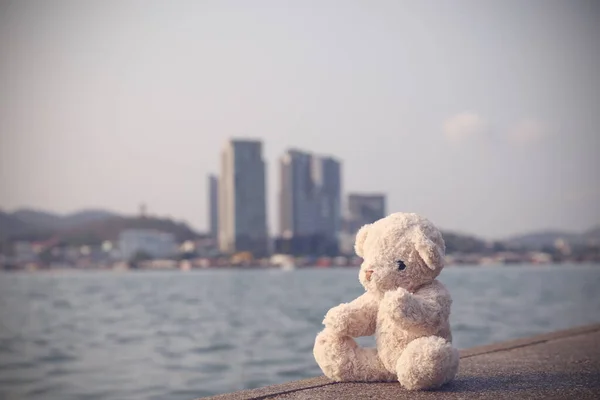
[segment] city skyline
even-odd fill
[[[218,219],[212,219],[214,211],[218,212],[218,197],[212,190],[219,190],[220,174],[208,172],[206,176],[208,180],[207,190],[203,193],[207,200],[204,212],[207,216],[207,227],[198,227],[185,218],[176,218],[170,213],[162,214],[148,213],[160,217],[165,217],[184,222],[200,233],[214,234],[213,228],[218,234],[219,224]],[[353,211],[352,202],[352,197],[359,198],[358,203],[364,199],[369,203],[381,198],[383,210],[387,210],[387,195],[382,191],[372,190],[365,191],[341,192],[341,215],[340,222],[342,226],[340,230],[346,234],[352,232],[355,227],[349,227],[352,222]],[[470,234],[487,239],[493,240],[507,238],[517,235],[538,232],[564,231],[578,233],[596,227],[600,224],[592,222],[589,226],[579,230],[554,228],[545,228],[516,231],[503,236],[487,236],[480,233],[467,231],[450,227],[443,227],[446,231]],[[136,206],[136,212],[121,212],[101,206],[95,207],[80,207],[67,212],[60,213],[46,208],[35,208],[24,206],[15,208],[11,210],[3,210],[0,206],[0,211],[16,211],[22,209],[30,209],[43,212],[49,212],[61,215],[67,215],[81,211],[98,209],[128,215],[140,215],[140,206],[142,210],[142,214],[146,215],[149,205],[143,201]],[[277,198],[272,201],[265,200],[267,204],[275,204],[278,225],[274,227],[268,223],[267,234],[269,238],[276,238],[281,236],[281,211],[280,207],[281,193],[278,185],[277,192]],[[324,155],[317,151],[301,150],[295,147],[285,149],[284,155],[275,160],[274,164],[277,168],[281,168],[281,160],[289,153],[301,153],[308,156],[314,156],[335,161],[335,157]],[[260,143],[261,153],[265,143],[261,138],[253,137],[230,137],[225,143],[226,147],[235,141]],[[268,170],[269,160],[264,160],[265,168]],[[408,212],[405,210],[395,210],[384,213],[386,214],[399,211]],[[272,214],[274,210],[267,210],[267,214]],[[223,148],[220,153],[222,164]],[[280,179],[276,184],[281,185],[281,175]],[[211,203],[211,199],[215,199],[215,204]]]
[[[554,229],[580,232],[600,223],[600,184],[597,178],[600,116],[597,111],[600,59],[596,38],[600,36],[598,2],[510,1],[489,3],[461,0],[452,3],[381,1],[375,6],[354,1],[302,3],[291,9],[275,1],[259,0],[250,4],[231,2],[116,2],[82,3],[59,0],[52,2],[5,1],[0,10],[0,86],[0,209],[13,210],[23,207],[67,213],[86,208],[101,208],[134,215],[140,202],[148,203],[149,213],[186,221],[199,231],[209,227],[206,176],[219,165],[219,147],[229,137],[258,137],[264,141],[269,232],[278,232],[278,167],[275,160],[289,147],[338,156],[344,163],[344,192],[386,192],[388,212],[401,211],[422,213],[441,227],[489,238],[501,238],[524,232]]]

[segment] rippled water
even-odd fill
[[[308,270],[287,272],[274,270],[167,272],[72,272],[25,274],[0,273],[0,399],[187,399],[314,376],[320,373],[312,357],[314,335],[320,330],[323,316],[330,307],[362,294],[355,270]],[[440,278],[449,287],[454,299],[452,322],[456,347],[463,348],[593,322],[600,322],[600,266],[554,266],[546,267],[473,267],[447,268]],[[373,342],[362,338],[362,344]]]

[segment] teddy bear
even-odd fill
[[[363,259],[359,273],[359,280],[366,292],[351,302],[338,305],[327,312],[323,322],[325,328],[316,337],[313,353],[317,363],[327,377],[335,381],[397,381],[408,390],[422,390],[435,389],[452,380],[457,373],[459,361],[458,350],[453,346],[449,320],[452,301],[449,293],[443,284],[436,279],[444,265],[445,244],[441,233],[429,220],[414,213],[395,213],[362,227],[357,233],[354,247],[357,255]],[[376,339],[376,348],[361,348],[353,338],[374,335]]]

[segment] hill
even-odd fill
[[[598,240],[600,240],[600,225],[598,225],[585,232],[583,236],[587,239]]]
[[[577,235],[572,233],[561,231],[543,231],[539,232],[534,232],[516,236],[507,239],[505,242],[509,247],[524,248],[540,249],[553,246],[556,241],[560,239],[570,242],[576,239]]]
[[[513,248],[542,249],[554,246],[557,240],[563,240],[572,245],[583,245],[591,241],[600,241],[600,226],[597,226],[582,233],[575,233],[566,231],[554,230],[541,231],[515,236],[507,239],[503,242],[509,247]]]
[[[83,243],[90,244],[97,243],[107,240],[114,241],[118,239],[120,232],[129,229],[151,229],[171,233],[175,236],[178,241],[192,240],[201,236],[184,223],[179,223],[169,219],[165,219],[150,217],[127,217],[117,216],[81,224],[57,232],[56,237],[68,243]]]
[[[446,253],[450,254],[455,253],[466,253],[483,252],[489,248],[488,244],[485,241],[474,236],[448,231],[443,231],[443,236],[446,246]]]
[[[84,210],[62,216],[62,215],[31,209],[20,209],[12,213],[12,216],[29,225],[31,229],[35,229],[39,231],[47,231],[52,230],[65,229],[89,222],[101,220],[117,216],[117,214],[103,210]]]
[[[85,210],[63,216],[49,212],[27,209],[21,209],[12,213],[0,212],[0,240],[46,240],[52,238],[75,244],[93,244],[108,240],[115,241],[121,231],[129,229],[152,229],[174,234],[179,241],[197,238],[201,236],[184,223],[179,223],[167,218],[145,217],[131,217],[121,216],[111,212],[102,210]]]
[[[0,212],[0,240],[9,238],[15,236],[24,234],[32,229],[30,225],[11,214],[1,211]]]
[[[56,214],[30,209],[21,209],[12,213],[11,216],[23,222],[28,225],[30,229],[35,230],[42,230],[55,229],[59,227],[61,219],[61,216]]]

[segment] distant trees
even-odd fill
[[[7,256],[13,256],[14,254],[14,248],[13,243],[7,240],[0,240],[0,254]]]
[[[485,252],[489,247],[485,241],[475,238],[475,237],[463,235],[451,232],[444,232],[443,235],[446,246],[446,254],[457,253],[478,253]]]
[[[67,245],[76,246],[90,245],[91,246],[97,245],[101,245],[103,241],[99,236],[94,233],[90,232],[83,232],[79,235],[73,235],[65,238],[64,241]]]
[[[135,269],[139,268],[142,262],[152,260],[153,258],[151,255],[145,252],[140,250],[135,253],[131,258],[128,263],[130,267],[130,268]]]
[[[51,247],[47,247],[39,253],[38,257],[40,261],[44,264],[49,265],[54,262],[60,261],[60,257],[56,254],[55,248]]]

